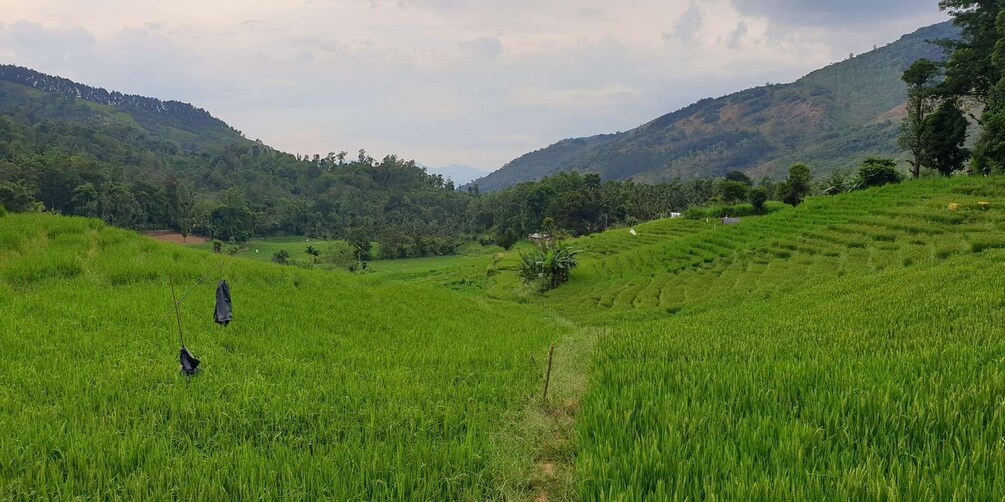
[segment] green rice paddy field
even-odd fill
[[[516,280],[516,252],[376,263],[367,275],[275,265],[240,256],[214,271],[226,257],[156,242],[93,221],[45,215],[9,215],[0,219],[0,450],[0,499],[174,498],[187,500],[224,498],[392,500],[573,499],[1003,499],[1005,487],[1005,178],[920,181],[827,198],[727,227],[703,221],[666,220],[576,240],[583,256],[571,282],[546,295],[535,294]],[[194,288],[181,307],[188,346],[205,364],[196,378],[179,376],[168,276],[184,291]],[[236,321],[225,329],[212,324],[213,287],[220,277],[231,281]],[[548,347],[555,343],[556,365],[549,399],[540,398]]]

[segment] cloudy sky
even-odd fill
[[[629,129],[699,99],[770,82],[787,82],[821,66],[892,41],[919,27],[944,20],[935,0],[171,0],[0,0],[0,62],[13,63],[108,89],[189,102],[206,109],[252,137],[295,154],[364,149],[376,156],[392,152],[431,165],[462,163],[493,171],[512,158],[565,138]]]

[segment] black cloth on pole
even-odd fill
[[[221,280],[216,291],[216,304],[215,308],[214,321],[221,326],[227,326],[232,319],[232,304],[229,286],[225,280]]]
[[[197,372],[200,361],[191,355],[183,345],[180,351],[180,357],[181,371],[184,375],[191,376]]]

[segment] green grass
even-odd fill
[[[683,311],[665,319],[621,324],[599,342],[592,372],[592,383],[578,423],[579,453],[577,466],[583,493],[592,497],[695,499],[880,499],[893,496],[910,500],[999,499],[1005,496],[1005,417],[1002,406],[1005,395],[1005,329],[998,320],[1005,312],[1000,292],[1005,291],[1005,253],[979,257],[959,257],[949,262],[925,264],[905,275],[901,269],[837,280],[760,300]]]
[[[9,357],[0,372],[0,470],[1,498],[185,498],[482,499],[496,497],[500,466],[510,461],[491,438],[508,416],[520,413],[537,383],[547,342],[565,332],[545,310],[464,297],[448,290],[411,285],[365,285],[349,274],[314,272],[238,259],[197,289],[182,308],[188,345],[204,362],[204,372],[191,380],[178,375],[177,344],[170,319],[156,323],[171,308],[167,276],[187,288],[224,258],[156,242],[85,220],[46,216],[11,215],[0,223],[0,347]],[[235,322],[224,330],[211,323],[213,292],[216,278],[230,279],[235,305]]]
[[[312,246],[323,253],[327,252],[336,243],[332,241],[316,240],[301,236],[291,236],[287,237],[275,237],[260,239],[253,239],[241,245],[241,257],[250,260],[262,262],[271,262],[274,254],[282,249],[290,253],[290,264],[307,266],[314,263],[312,257],[305,252],[308,246]],[[206,251],[213,251],[213,241],[192,245],[191,248]],[[222,250],[225,255],[231,245],[225,242]]]
[[[924,180],[807,202],[728,227],[702,220],[662,220],[575,240],[582,260],[569,283],[542,296],[522,286],[516,276],[517,250],[470,249],[460,256],[379,262],[365,275],[272,265],[244,254],[210,279],[229,278],[235,295],[236,322],[224,330],[211,324],[212,284],[203,285],[183,307],[190,346],[205,362],[205,372],[192,380],[179,377],[171,323],[154,324],[168,308],[167,275],[188,286],[226,257],[150,241],[88,220],[12,215],[0,219],[0,350],[15,355],[0,374],[0,434],[0,498],[216,498],[229,497],[379,499],[660,499],[1005,499],[1005,248],[1005,178]],[[540,400],[544,356],[550,343],[558,343],[552,398]],[[256,246],[290,246],[294,241],[268,241]]]

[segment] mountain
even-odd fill
[[[486,171],[465,165],[454,164],[443,167],[424,166],[430,174],[443,176],[446,179],[453,181],[456,186],[464,185],[470,182],[486,175]]]
[[[565,140],[515,159],[496,172],[476,181],[481,190],[489,191],[567,171],[599,173],[606,180],[634,179],[645,182],[661,182],[675,178],[716,177],[737,169],[753,177],[782,175],[792,163],[805,162],[818,172],[855,164],[868,155],[902,156],[896,142],[907,87],[901,80],[902,72],[919,58],[942,60],[944,51],[930,40],[958,37],[958,29],[948,22],[918,30],[889,45],[818,70],[793,83],[762,86],[715,99],[706,99],[626,132]]]

